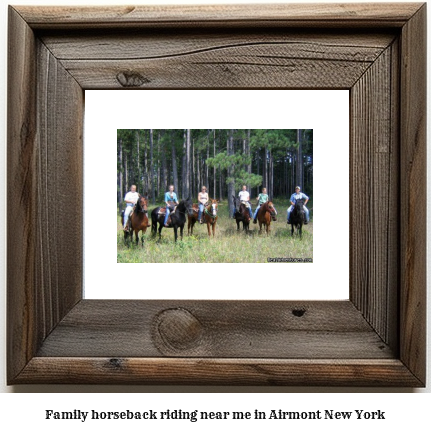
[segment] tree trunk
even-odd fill
[[[181,194],[182,198],[184,198],[186,194],[186,176],[187,168],[186,170],[187,156],[187,148],[186,150],[187,137],[186,130],[184,130],[183,137],[183,149],[182,164],[181,177],[182,181],[181,182]]]
[[[150,173],[149,186],[151,189],[152,204],[155,205],[155,191],[154,176],[153,149],[154,145],[153,140],[153,129],[150,129]]]
[[[189,195],[187,195],[191,197],[194,196],[195,191],[196,179],[195,158],[195,144],[194,140],[190,140],[191,142],[191,146],[190,150],[191,154],[191,162],[190,183],[190,188]]]
[[[233,178],[233,169],[232,165],[229,165],[227,174],[228,176],[228,197],[229,211],[229,215],[230,217],[233,213],[234,208],[233,204],[233,200],[232,198],[235,194],[235,186]],[[227,140],[227,155],[229,156],[233,154],[233,137],[234,131],[235,130],[231,129]]]
[[[122,143],[122,139],[120,139],[119,142],[119,147],[120,171],[118,176],[119,180],[119,210],[120,214],[121,214],[123,207],[123,198],[124,194],[123,185],[123,156]]]
[[[124,167],[124,175],[125,183],[124,181],[125,191],[129,191],[128,174],[128,153],[126,152],[124,159],[125,166]]]
[[[248,161],[248,163],[246,167],[246,171],[249,176],[251,173],[252,165],[251,167],[252,162],[251,159],[250,140],[250,129],[247,129],[247,133],[246,150],[246,154]],[[248,189],[251,193],[251,186],[249,182],[247,185],[247,191]]]
[[[260,150],[259,147],[256,151],[256,159],[257,175],[259,175],[260,157]],[[259,186],[256,186],[256,196],[260,195],[259,194]]]
[[[272,199],[274,195],[274,168],[272,151],[270,149],[269,154],[269,194],[268,194],[271,198]]]
[[[205,164],[206,172],[205,184],[208,190],[209,188],[210,190],[209,179],[209,168],[207,162],[207,161],[209,157],[209,150],[210,144],[209,140],[210,130],[208,130],[208,134],[207,139],[208,143],[207,144],[207,151]],[[215,197],[214,193],[213,196]]]
[[[144,153],[144,163],[143,172],[142,189],[144,194],[147,195],[150,190],[149,186],[149,182],[148,177],[149,179],[148,170],[147,155],[146,134],[144,133],[143,147]]]
[[[172,134],[172,162],[173,180],[174,188],[177,193],[179,193],[178,188],[178,173],[177,168],[176,153],[174,137],[174,131]]]
[[[135,133],[136,138],[137,156],[137,179],[136,184],[139,192],[140,183],[141,179],[140,168],[140,137],[139,128]],[[143,191],[140,191],[140,193],[143,193]]]
[[[297,141],[298,145],[297,152],[297,170],[296,183],[301,187],[301,191],[303,188],[304,179],[303,170],[303,157],[302,153],[303,135],[303,130],[299,129],[297,131]]]
[[[213,173],[213,178],[214,186],[213,195],[216,200],[217,195],[216,192],[216,168],[214,164]],[[216,140],[215,135],[216,137],[215,130],[214,128],[213,133],[213,143],[214,157],[215,159],[216,153]]]
[[[185,193],[183,199],[190,197],[191,187],[191,175],[190,177],[191,171],[191,136],[190,129],[186,129],[186,163],[185,172],[186,170],[185,177]]]
[[[223,182],[223,172],[221,169],[219,172],[219,190],[220,198],[219,200],[220,202],[223,201],[223,186],[222,188]]]
[[[160,192],[160,182],[161,178],[160,167],[160,133],[159,131],[157,138],[157,164],[156,179],[156,183],[157,187],[156,190],[156,196],[158,196]]]
[[[167,188],[168,184],[168,176],[167,167],[166,150],[164,137],[165,133],[164,130],[162,134],[162,139],[160,144],[162,161],[162,189]]]

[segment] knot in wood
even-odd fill
[[[116,77],[118,82],[124,87],[139,87],[146,83],[148,83],[151,81],[140,74],[141,73],[130,71],[124,71],[126,72],[122,72],[118,73]]]
[[[192,348],[198,345],[203,333],[202,325],[201,324],[196,317],[187,310],[182,308],[178,308],[176,309],[168,309],[161,312],[156,318],[156,331],[165,345],[170,348],[176,350],[184,350]]]

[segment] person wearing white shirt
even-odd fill
[[[136,190],[136,185],[132,185],[130,191],[126,193],[124,200],[126,203],[126,208],[124,213],[124,217],[123,224],[125,231],[126,229],[127,223],[129,216],[133,209],[139,198],[139,195]]]
[[[247,190],[247,186],[245,185],[243,185],[241,190],[238,195],[239,197],[240,202],[244,202],[248,204],[248,208],[250,215],[251,220],[253,216],[250,199],[250,195],[248,191]],[[234,209],[233,218],[235,218],[236,209]]]

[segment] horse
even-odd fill
[[[169,217],[171,221],[167,228],[173,228],[174,230],[175,242],[177,242],[178,234],[178,228],[180,228],[180,233],[181,241],[183,238],[183,231],[186,220],[186,214],[191,216],[193,212],[192,202],[190,198],[185,199],[187,200],[183,200],[177,205],[175,212],[170,213]],[[151,214],[152,224],[152,232],[155,236],[157,232],[157,222],[160,224],[158,229],[159,235],[159,239],[161,239],[161,233],[164,223],[165,213],[159,214],[159,211],[165,207],[158,207],[153,210]]]
[[[237,231],[239,231],[240,227],[240,222],[244,223],[243,224],[243,228],[247,233],[249,230],[249,226],[251,218],[250,215],[249,211],[245,204],[241,202],[240,201],[238,197],[233,196],[233,199],[234,207],[236,210],[235,214],[235,218],[237,225]]]
[[[290,215],[291,231],[292,237],[294,233],[294,229],[296,226],[296,229],[299,234],[300,238],[302,238],[302,227],[305,221],[304,200],[302,199],[298,199],[295,204],[292,210]]]
[[[217,215],[218,206],[218,202],[216,199],[212,199],[211,202],[205,208],[203,218],[204,216],[204,222],[206,223],[208,232],[208,235],[211,239],[211,228],[212,226],[212,231],[213,237],[214,239],[215,233],[215,229],[217,221],[218,216]]]
[[[258,212],[257,217],[259,224],[259,233],[263,232],[262,231],[262,227],[265,226],[267,235],[269,235],[270,231],[271,218],[274,222],[278,219],[276,218],[277,213],[271,201],[268,201],[262,205],[261,206]]]
[[[147,205],[148,201],[146,197],[139,195],[138,200],[132,213],[130,214],[128,224],[128,231],[125,231],[124,238],[126,243],[129,236],[132,241],[133,239],[133,232],[135,233],[136,241],[136,245],[138,245],[139,235],[138,237],[139,231],[142,231],[141,240],[143,247],[144,243],[144,235],[149,225]]]
[[[198,219],[198,216],[199,208],[198,204],[193,204],[192,209],[193,207],[193,211],[192,215],[188,214],[188,235],[193,235],[193,230],[194,226]]]

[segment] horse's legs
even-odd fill
[[[292,221],[291,222],[291,234],[293,238],[294,230],[294,225]]]
[[[237,231],[241,230],[240,229],[240,223],[238,219],[236,219],[237,227]]]
[[[210,224],[208,223],[206,223],[207,226],[208,236],[211,237],[211,231]]]
[[[174,232],[175,242],[177,242],[177,238],[178,236],[177,232],[178,228],[175,224],[173,227],[174,228]]]
[[[183,233],[184,225],[183,225],[181,226],[180,227],[180,235],[182,241],[183,239]]]
[[[213,235],[213,239],[215,236],[215,229],[216,223],[214,222],[212,226]]]

